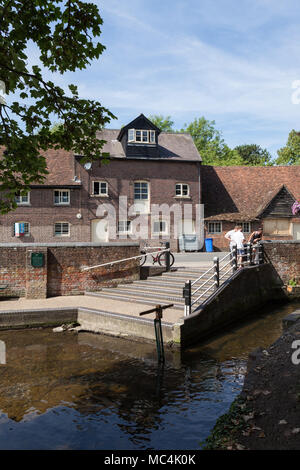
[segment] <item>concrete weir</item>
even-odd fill
[[[47,300],[54,304],[55,299],[47,299],[38,301],[43,306],[27,309],[21,308],[20,301],[1,302],[2,309],[4,304],[10,304],[10,309],[4,310],[0,310],[0,330],[9,329],[43,327],[52,327],[64,324],[77,323],[76,331],[85,331],[105,334],[113,336],[152,342],[155,341],[155,335],[153,319],[154,315],[149,315],[150,318],[140,317],[139,312],[145,311],[145,305],[136,304],[132,306],[132,314],[121,314],[116,312],[103,310],[100,306],[100,300],[96,299],[96,309],[95,306],[95,300],[85,296],[75,296],[67,298],[55,298],[71,305],[67,307],[60,306],[52,308],[46,305]],[[169,313],[169,320],[162,320],[162,330],[165,343],[180,346],[181,339],[180,335],[182,322],[177,311],[175,316]],[[110,307],[118,308],[112,300]],[[35,307],[36,300],[30,302]],[[80,301],[81,306],[77,306]],[[22,304],[27,303],[24,300]]]
[[[157,294],[157,299],[151,303],[148,296],[143,293],[136,297],[124,287],[126,294],[110,295],[106,290],[103,297],[88,295],[54,297],[46,299],[24,299],[5,301],[0,301],[0,329],[33,327],[58,325],[75,322],[79,324],[78,330],[105,334],[120,337],[145,341],[155,341],[155,333],[153,321],[155,317],[154,313],[141,318],[140,313],[158,304],[160,298],[162,306],[174,302],[173,308],[164,310],[162,321],[162,331],[165,344],[184,348],[220,330],[226,325],[236,322],[260,308],[266,303],[275,299],[286,299],[281,281],[271,265],[266,264],[258,266],[248,267],[236,272],[191,315],[183,318],[183,300],[169,288],[165,287],[166,292],[164,299],[162,294]],[[176,283],[181,285],[181,274],[174,272]],[[165,285],[173,280],[166,281],[170,275],[165,275]]]

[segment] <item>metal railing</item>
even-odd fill
[[[165,243],[166,248],[162,250],[162,249],[153,252],[141,253],[140,255],[121,259],[92,266],[88,267],[83,267],[81,271],[85,271],[105,266],[109,266],[131,260],[136,259],[142,258],[146,255],[148,255],[153,254],[151,255],[157,254],[166,253],[166,257],[165,261],[166,265],[166,270],[169,271],[170,269],[170,255],[169,257],[170,251],[170,246],[169,241]],[[159,247],[155,247],[153,248],[157,248]]]
[[[244,245],[245,250],[243,255],[239,255],[235,245],[232,250],[220,260],[219,257],[214,257],[213,261],[213,265],[198,278],[192,282],[191,279],[187,281],[183,289],[183,296],[185,300],[184,312],[184,316],[188,316],[200,305],[199,301],[210,291],[215,292],[223,283],[226,276],[231,273],[232,274],[237,270],[239,261],[241,267],[264,263],[264,258],[263,245],[259,244],[253,245],[250,242]],[[198,284],[200,280],[209,275],[210,276],[193,291],[192,287]],[[202,292],[195,299],[195,294],[199,293],[200,290]],[[208,283],[208,286],[203,291],[203,289]],[[212,279],[213,283],[209,284]],[[206,296],[204,300],[208,300]],[[225,262],[225,264],[220,264]]]

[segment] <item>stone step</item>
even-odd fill
[[[168,301],[166,302],[162,302],[161,299],[157,300],[148,299],[148,298],[143,300],[143,298],[123,295],[119,293],[112,296],[110,292],[104,292],[100,291],[98,292],[85,292],[85,295],[89,296],[107,298],[121,301],[126,302],[131,302],[144,304],[149,305],[158,305],[156,304],[166,305],[172,303],[173,305],[172,309],[173,308],[177,310],[183,310],[183,304],[181,303],[172,302]]]
[[[134,291],[151,293],[155,296],[155,293],[165,293],[163,292],[171,293],[178,296],[182,296],[183,288],[184,287],[181,283],[180,286],[173,286],[172,284],[168,285],[151,285],[149,282],[137,281],[137,283],[123,285],[121,284],[117,286],[117,289],[136,292]],[[213,282],[207,283],[204,287],[199,289],[199,294],[208,288],[209,285],[213,285]]]
[[[179,270],[175,272],[163,272],[161,275],[161,277],[167,277],[171,276],[175,278],[180,277],[197,279],[197,278],[206,273],[206,270],[201,270],[193,272],[183,270]],[[211,271],[211,272],[207,274],[213,274],[213,271]]]
[[[183,286],[184,285],[186,281],[190,279],[189,277],[176,277],[168,276],[164,277],[160,276],[157,276],[153,277],[149,277],[146,279],[136,281],[132,281],[135,283],[140,282],[146,282],[153,283],[153,285],[155,285],[176,284],[179,286]],[[203,282],[211,276],[204,276],[204,277],[200,279],[197,283],[197,284]],[[196,279],[191,279],[192,283]]]
[[[173,294],[169,293],[163,294],[163,293],[139,291],[132,291],[123,289],[113,288],[104,288],[101,292],[105,294],[110,294],[112,299],[119,296],[126,296],[130,302],[133,299],[140,299],[146,301],[150,300],[157,304],[162,302],[167,303],[175,303],[179,305],[184,305],[184,299],[182,296],[182,292]],[[197,304],[202,303],[205,299],[211,295],[212,291],[211,290],[204,295]],[[199,291],[196,296],[196,298],[202,293]]]
[[[182,294],[178,293],[174,295],[166,293],[167,294],[162,293],[152,292],[138,291],[120,288],[103,288],[101,292],[109,293],[113,296],[118,295],[126,295],[131,297],[147,299],[151,299],[155,300],[156,299],[163,301],[171,303],[172,302],[183,303],[184,301]]]

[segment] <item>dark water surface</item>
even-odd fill
[[[0,449],[103,449],[107,450],[178,449],[200,449],[200,444],[208,435],[218,417],[227,411],[231,403],[242,388],[248,353],[259,346],[267,347],[281,335],[281,321],[284,316],[300,307],[300,303],[291,305],[271,307],[240,325],[229,329],[205,344],[197,345],[182,353],[178,352],[167,353],[165,368],[161,369],[157,367],[155,346],[95,334],[67,332],[55,333],[50,329],[0,331],[0,340],[5,343],[6,357],[0,360]]]

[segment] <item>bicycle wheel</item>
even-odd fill
[[[158,262],[160,266],[166,266],[166,253],[161,253],[158,257]],[[169,253],[170,257],[170,268],[174,263],[175,259],[173,254],[171,252]]]
[[[141,258],[140,259],[140,266],[143,266],[145,264],[147,257],[147,255],[146,255]]]

